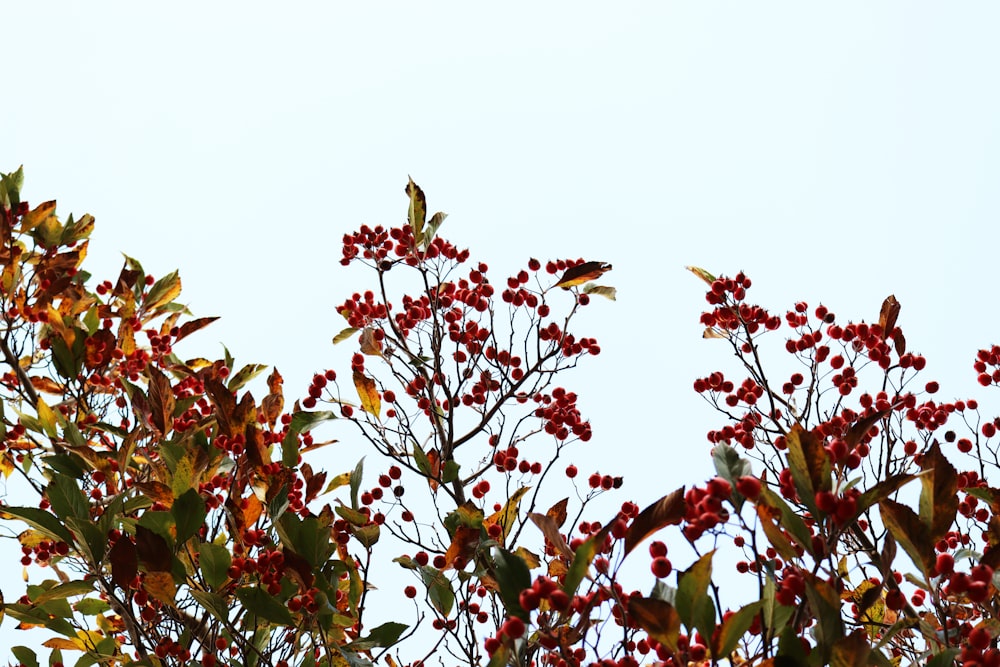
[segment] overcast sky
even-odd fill
[[[712,475],[705,432],[721,423],[690,389],[695,377],[732,365],[721,342],[701,340],[702,284],[682,268],[693,263],[720,274],[745,270],[756,283],[749,295],[777,311],[800,299],[826,303],[844,319],[875,319],[884,296],[895,292],[911,349],[923,350],[948,396],[974,391],[973,354],[997,339],[996,278],[1000,105],[996,84],[998,5],[984,2],[550,3],[487,5],[479,3],[19,3],[3,6],[0,172],[26,168],[25,196],[34,202],[58,198],[60,214],[92,212],[98,221],[88,261],[95,276],[113,278],[126,251],[157,275],[180,269],[185,301],[196,314],[223,316],[199,337],[201,356],[218,354],[224,341],[240,360],[277,364],[286,379],[286,392],[303,394],[313,370],[346,367],[347,349],[333,349],[329,339],[344,326],[333,305],[367,283],[338,264],[341,235],[363,223],[393,225],[403,221],[407,175],[424,187],[431,208],[451,214],[440,233],[495,267],[498,278],[521,268],[527,258],[582,257],[614,263],[605,281],[618,287],[618,302],[597,303],[581,320],[581,333],[596,335],[604,351],[565,381],[578,392],[596,432],[580,465],[625,474],[630,495],[643,505],[671,489]],[[338,469],[356,453],[327,449],[317,463]]]

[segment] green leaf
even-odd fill
[[[457,479],[460,469],[460,464],[453,460],[449,460],[444,465],[442,476],[442,482],[447,484]]]
[[[55,541],[61,541],[71,545],[75,542],[69,530],[53,515],[46,511],[37,508],[21,507],[5,507],[1,510],[23,521]]]
[[[711,581],[713,550],[700,557],[689,569],[679,575],[678,588],[675,598],[675,606],[680,617],[689,630],[697,629],[705,638],[711,637],[714,629],[715,609],[713,600],[707,593],[709,585]]]
[[[388,648],[395,644],[408,627],[407,625],[394,622],[387,622],[372,629],[368,636],[354,641],[342,648],[353,651],[366,651],[376,648]]]
[[[798,495],[814,516],[820,515],[815,503],[815,494],[820,491],[829,491],[831,487],[831,467],[829,457],[819,437],[811,432],[805,430],[797,423],[787,434],[786,438],[789,466]]]
[[[360,486],[363,480],[363,469],[364,457],[358,463],[350,475],[350,490],[352,507],[356,509],[358,508],[358,495],[360,490]]]
[[[713,463],[716,470],[719,476],[727,480],[731,486],[735,487],[736,481],[741,477],[752,475],[752,467],[750,462],[740,457],[734,448],[724,443],[720,443],[712,449]]]
[[[928,535],[928,528],[911,508],[886,498],[879,504],[881,520],[894,538],[924,575],[932,568],[936,557],[934,551],[933,544]]]
[[[265,591],[257,587],[244,587],[237,590],[236,594],[247,611],[269,622],[287,626],[295,626],[295,621],[288,609]]]
[[[167,511],[154,511],[150,510],[143,513],[142,517],[138,521],[137,525],[147,529],[159,536],[169,545],[174,544],[174,530],[170,529],[176,529],[176,524],[173,515]]]
[[[42,604],[54,600],[78,596],[93,592],[95,581],[93,580],[85,581],[79,580],[64,583],[54,586],[37,597],[32,598],[32,602],[36,604]]]
[[[844,628],[841,616],[841,601],[836,591],[825,581],[805,571],[806,596],[809,602],[812,612],[817,620],[814,635],[819,650],[825,665],[832,653],[835,642],[844,636]]]
[[[764,601],[758,601],[746,605],[723,621],[717,640],[717,644],[713,651],[714,656],[718,659],[727,659],[735,649],[741,639],[745,636],[753,621],[759,615]]]
[[[199,563],[207,584],[213,588],[218,588],[228,579],[227,570],[232,565],[230,551],[223,546],[212,543],[200,543],[199,548]]]
[[[213,616],[224,622],[228,622],[228,618],[229,608],[225,600],[219,594],[195,589],[190,589],[188,592],[201,606]]]
[[[84,615],[95,615],[102,614],[110,610],[110,604],[103,600],[95,598],[85,598],[73,604],[73,609],[77,612]]]
[[[175,270],[156,281],[147,294],[143,303],[143,310],[146,312],[151,312],[166,305],[175,299],[181,292],[181,282],[178,272]]]
[[[428,592],[429,599],[436,610],[443,616],[449,616],[455,601],[455,597],[449,579],[439,570],[429,565],[421,567],[421,575]]]
[[[380,536],[380,528],[378,524],[373,523],[368,525],[352,528],[352,535],[369,551],[378,541]]]
[[[102,563],[107,549],[107,531],[102,531],[90,518],[80,518],[70,517],[65,522],[66,526],[76,535],[76,540],[81,552],[89,563],[93,566]]]
[[[946,649],[934,655],[927,663],[927,667],[952,667],[961,650],[957,648],[953,648],[949,649]]]
[[[528,622],[530,614],[520,605],[519,598],[522,591],[531,586],[531,576],[529,568],[522,558],[511,552],[501,548],[497,548],[494,555],[495,569],[495,578],[499,586],[501,598],[508,614],[518,617]]]
[[[259,375],[268,368],[266,365],[258,364],[247,364],[229,378],[227,387],[231,391],[235,392],[242,388],[253,379]]]
[[[50,502],[53,512],[64,521],[69,518],[89,518],[89,506],[83,493],[75,480],[65,475],[56,474],[46,489],[46,495]]]
[[[24,667],[39,667],[36,653],[32,650],[24,646],[15,646],[11,648],[11,652]]]
[[[591,564],[598,550],[603,544],[606,537],[610,531],[610,524],[589,538],[576,549],[573,560],[563,581],[563,590],[571,597],[575,595],[580,584],[588,573]]]
[[[202,525],[207,515],[205,503],[198,492],[193,488],[189,488],[174,501],[170,511],[174,519],[177,533],[176,538],[178,544],[182,544],[195,534]]]
[[[787,547],[788,541],[772,521],[772,510],[776,510],[780,518],[780,526],[787,530],[796,543],[808,553],[812,554],[812,544],[811,535],[803,520],[781,497],[768,487],[763,486],[757,505],[758,514],[761,519],[761,526],[774,547],[778,549],[783,542]],[[792,560],[798,557],[794,551],[787,551],[782,555],[788,560]]]

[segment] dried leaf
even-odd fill
[[[169,571],[155,571],[153,572],[147,572],[143,580],[143,587],[151,596],[162,603],[173,606],[176,591],[176,587],[173,577]]]
[[[612,301],[616,301],[616,288],[610,286],[596,285],[586,285],[583,290],[584,293],[589,294],[595,294],[606,298]]]
[[[546,511],[546,516],[550,518],[554,521],[557,528],[561,528],[567,519],[568,498],[564,498],[555,504]]]
[[[382,356],[382,343],[375,338],[374,329],[370,327],[366,327],[362,332],[360,338],[360,349],[363,354],[373,356]]]
[[[573,552],[560,532],[559,526],[553,518],[549,516],[536,513],[530,513],[528,517],[542,532],[546,539],[553,547],[557,553],[568,561],[573,559]]]
[[[612,265],[608,263],[594,261],[590,261],[568,268],[560,279],[554,286],[566,289],[594,280],[612,269]]]
[[[879,324],[882,331],[883,340],[891,336],[892,332],[895,327],[898,315],[900,311],[900,305],[894,295],[889,295],[884,301],[881,308],[879,319]]]

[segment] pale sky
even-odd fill
[[[614,263],[605,281],[618,287],[618,301],[597,303],[581,320],[581,332],[597,337],[604,352],[565,378],[594,424],[595,438],[575,457],[582,468],[625,474],[627,494],[642,506],[683,483],[700,482],[713,474],[704,432],[723,423],[690,389],[695,377],[733,366],[721,342],[701,340],[702,283],[682,269],[692,263],[719,274],[745,270],[755,283],[750,296],[781,313],[796,300],[828,304],[842,319],[875,319],[884,296],[895,293],[910,347],[924,352],[947,397],[977,391],[971,366],[976,349],[997,342],[995,228],[1000,170],[1000,103],[996,83],[1000,7],[993,3],[868,2],[822,3],[677,2],[508,4],[448,3],[21,3],[3,7],[0,172],[26,168],[25,197],[34,202],[58,198],[60,214],[91,212],[98,220],[88,264],[100,278],[116,276],[125,251],[157,275],[179,268],[193,313],[223,317],[194,340],[200,356],[219,355],[224,341],[239,359],[278,365],[288,394],[303,394],[314,370],[347,367],[348,349],[333,348],[329,340],[344,324],[333,307],[368,278],[339,266],[341,235],[362,225],[402,223],[408,174],[424,188],[431,209],[451,214],[440,233],[496,268],[495,281],[522,267],[528,258],[582,257]],[[339,469],[360,452],[327,448],[312,464]],[[19,580],[1,585],[7,600],[17,599]]]

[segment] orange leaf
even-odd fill
[[[590,261],[568,268],[555,286],[565,289],[595,280],[605,273],[613,269],[611,264],[602,262]]]
[[[65,391],[62,385],[47,377],[34,376],[30,378],[32,386],[37,390],[47,393],[61,395]]]
[[[564,498],[555,504],[546,511],[546,516],[550,518],[554,521],[557,528],[561,528],[567,518],[567,514],[568,498]]]
[[[138,482],[134,486],[140,490],[143,494],[155,502],[159,502],[169,508],[172,504],[175,498],[172,490],[170,486],[162,482],[157,481]]]
[[[480,543],[482,528],[459,525],[456,529],[450,545],[445,555],[446,564],[445,568],[463,569],[468,562],[474,555]]]
[[[381,400],[374,380],[356,371],[353,373],[353,379],[361,402],[361,406],[363,410],[378,419],[380,414]]]
[[[52,649],[80,651],[86,650],[83,644],[79,639],[71,639],[55,637],[56,638],[51,638],[42,643],[42,646]]]

